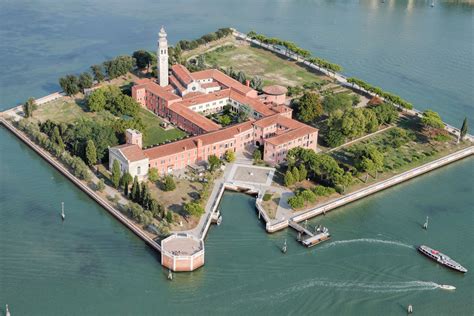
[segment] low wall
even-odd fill
[[[46,151],[44,149],[37,145],[21,132],[15,128],[12,124],[0,116],[0,121],[5,127],[36,152],[49,163],[64,175],[83,191],[98,203],[111,214],[131,230],[139,237],[156,250],[161,251],[160,245],[142,231],[142,229],[135,224],[119,211],[109,204],[107,201],[97,194],[85,184],[78,179],[66,168]]]
[[[35,98],[35,103],[36,105],[40,105],[51,101],[55,100],[64,96],[64,94],[60,92],[56,92],[49,95],[36,99]]]

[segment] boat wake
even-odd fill
[[[341,245],[356,243],[374,243],[391,245],[409,248],[414,249],[415,248],[411,245],[396,241],[384,240],[380,239],[364,238],[360,238],[362,239],[343,240],[335,241],[325,245],[319,249],[323,249]]]
[[[339,290],[377,293],[396,293],[414,291],[422,291],[439,289],[441,285],[434,282],[420,281],[390,282],[364,282],[342,281],[333,281],[325,279],[312,279],[294,285],[289,288],[278,293],[276,293],[276,296],[286,297],[291,294],[316,287],[331,288],[336,288]]]

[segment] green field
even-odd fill
[[[57,122],[71,123],[80,118],[91,119],[99,121],[109,118],[115,118],[109,111],[93,112],[89,112],[84,104],[84,99],[74,99],[70,97],[64,97],[59,99],[40,105],[34,113],[34,119],[43,122],[48,119]],[[165,130],[159,125],[162,121],[160,118],[147,110],[141,108],[138,116],[142,121],[145,127],[144,134],[144,146],[149,146],[163,143],[166,141],[179,139],[184,137],[187,134],[179,129],[173,128]]]
[[[183,138],[187,134],[179,129],[174,128],[166,130],[160,126],[161,120],[160,118],[147,110],[141,108],[139,114],[139,116],[145,126],[144,135],[143,146],[150,146],[162,143],[169,140],[173,141],[174,140]]]
[[[293,61],[288,60],[279,56],[272,52],[245,44],[241,44],[234,40],[234,44],[225,43],[225,46],[209,51],[204,54],[206,64],[211,67],[219,66],[225,68],[233,67],[234,71],[242,71],[248,76],[252,77],[258,75],[263,79],[265,85],[274,84],[279,84],[285,86],[294,86],[317,81],[328,80],[330,78],[314,72],[308,68]]]

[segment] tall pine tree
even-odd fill
[[[112,175],[111,180],[115,188],[118,188],[120,183],[121,174],[119,162],[116,160],[114,160],[112,170]]]
[[[465,117],[465,118],[462,125],[460,132],[460,140],[463,140],[466,135],[468,131],[468,124],[467,117]]]
[[[96,164],[97,162],[97,154],[95,145],[92,139],[87,141],[86,150],[86,161],[89,166],[92,166]]]

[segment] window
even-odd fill
[[[137,175],[140,175],[141,173],[141,168],[139,165],[137,168]]]

